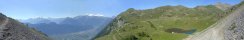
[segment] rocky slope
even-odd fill
[[[0,33],[1,37],[0,35],[0,40],[49,40],[49,38],[44,34],[35,30],[36,29],[29,28],[23,24],[11,18],[7,17],[1,13],[0,14]]]
[[[237,6],[242,6],[242,7],[237,8],[239,7],[235,8],[241,10],[236,12],[240,12],[239,16],[237,17],[236,17],[235,21],[234,19],[231,25],[230,23],[230,26],[225,27],[224,32],[224,39],[227,40],[244,40],[244,11],[243,13],[244,9],[244,5],[243,5],[244,3],[244,2],[242,2]]]
[[[229,26],[224,29],[225,31],[224,32],[224,36],[225,40],[244,40],[244,12],[238,11],[241,12],[238,17],[234,20],[233,21],[232,25],[231,23],[230,25],[231,26]],[[242,7],[243,8],[244,8],[244,6]],[[241,10],[244,11],[243,9]]]

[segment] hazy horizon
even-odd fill
[[[1,12],[9,17],[11,17],[15,19],[21,19],[38,18],[55,18],[72,17],[81,15],[85,15],[96,14],[102,16],[108,17],[112,17],[117,15],[122,12],[128,9],[128,8],[143,9],[148,9],[162,6],[169,5],[175,6],[176,5],[182,5],[188,7],[194,7],[198,5],[207,5],[214,4],[218,2],[230,4],[232,5],[237,4],[241,2],[241,0],[186,0],[188,1],[182,0],[146,0],[139,0],[141,1],[133,0],[0,0],[0,12]],[[151,2],[148,2],[149,1]]]

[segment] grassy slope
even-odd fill
[[[116,40],[114,39],[121,40],[137,40],[135,39],[142,40],[180,40],[188,36],[187,34],[179,33],[173,33],[175,34],[165,32],[164,30],[171,28],[179,28],[187,30],[192,29],[197,29],[197,33],[198,32],[206,28],[214,23],[218,20],[226,15],[223,10],[218,9],[214,6],[213,5],[209,5],[207,6],[201,6],[194,8],[188,8],[181,6],[167,6],[159,7],[154,9],[140,10],[129,9],[118,16],[103,32],[108,32],[107,35],[97,38],[96,40]],[[110,31],[112,32],[109,32]]]

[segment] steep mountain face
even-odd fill
[[[71,17],[63,18],[50,18],[44,19],[46,18],[40,18],[27,20],[23,20],[21,21],[28,24],[28,26],[38,29],[36,30],[39,30],[45,33],[56,40],[69,40],[67,39],[74,40],[88,40],[92,38],[94,36],[106,25],[112,20],[112,18],[100,16],[88,16],[84,15],[84,16]],[[44,21],[46,22],[41,22]],[[35,21],[36,20],[38,21]]]
[[[205,6],[200,6],[193,8],[189,8],[182,6],[164,6],[152,9],[142,10],[136,10],[132,8],[131,8],[117,16],[112,22],[97,35],[95,40],[181,40],[188,36],[189,35],[193,34],[193,33],[201,31],[213,24],[220,19],[226,16],[228,14],[224,12],[225,11],[218,8],[214,5],[209,5]]]
[[[0,40],[50,40],[46,35],[42,33],[31,28],[29,28],[23,24],[11,18],[7,17],[1,13],[0,14],[0,33],[1,37],[0,35]]]

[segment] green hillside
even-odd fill
[[[224,11],[220,9],[219,9],[213,5],[209,5],[205,6],[200,6],[193,8],[189,8],[182,6],[165,6],[159,7],[152,9],[140,10],[136,10],[132,8],[131,8],[117,16],[108,26],[107,28],[106,28],[100,33],[96,39],[97,40],[181,40],[189,35],[190,35],[193,33],[201,31],[213,24],[220,19],[227,15],[228,14]]]

